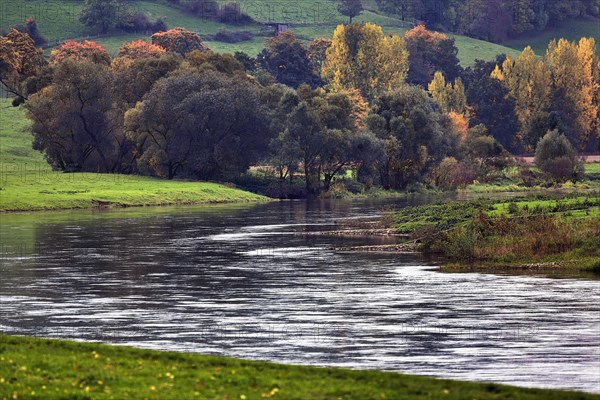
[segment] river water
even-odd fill
[[[1,216],[0,330],[6,333],[96,341],[157,349],[195,352],[289,363],[392,370],[439,377],[600,392],[600,281],[586,277],[561,277],[469,273],[453,274],[437,272],[436,262],[413,254],[370,254],[335,252],[332,246],[389,243],[393,239],[321,236],[310,232],[334,229],[336,219],[377,215],[381,202],[315,202],[291,201],[254,206],[245,205],[66,212]],[[399,207],[408,200],[396,200]]]

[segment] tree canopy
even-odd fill
[[[331,46],[327,49],[325,62],[322,69],[322,75],[328,82],[331,90],[338,91],[345,89],[358,89],[365,98],[372,101],[378,96],[405,83],[408,72],[408,59],[409,55],[404,40],[400,37],[395,35],[385,36],[381,27],[369,23],[363,24],[355,23],[348,25],[340,25],[335,29]]]

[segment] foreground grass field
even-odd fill
[[[31,148],[32,136],[27,130],[29,122],[25,116],[23,108],[8,107],[8,101],[0,102],[0,211],[22,211],[121,206],[134,206],[239,202],[252,202],[267,201],[265,197],[228,187],[217,183],[197,182],[171,181],[129,175],[82,173],[68,174],[51,170],[41,153]]]
[[[194,354],[152,351],[116,346],[0,335],[0,399],[28,399],[32,398],[55,399],[214,399],[245,400],[269,398],[276,399],[355,399],[359,400],[376,399],[505,399],[539,400],[600,399],[599,395],[574,392],[520,388],[490,383],[470,383],[377,371],[360,371],[343,369],[285,365]]]

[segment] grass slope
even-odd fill
[[[87,208],[101,205],[108,206],[132,206],[240,202],[254,202],[267,200],[264,197],[224,186],[216,183],[171,181],[128,175],[83,173],[69,174],[52,171],[40,152],[31,149],[32,137],[27,130],[29,123],[22,108],[6,108],[9,103],[5,101],[0,103],[0,211],[45,210],[54,209]]]
[[[600,399],[600,395],[562,391],[520,388],[490,383],[470,383],[377,371],[360,371],[344,369],[285,365],[194,354],[152,351],[126,347],[0,335],[0,398],[33,398],[56,399],[71,398],[92,399],[224,399],[239,400],[268,398],[279,399],[361,399],[498,399],[547,400]]]
[[[521,37],[515,38],[503,43],[506,46],[516,50],[521,51],[526,47],[530,45],[537,55],[541,56],[546,54],[548,43],[554,39],[564,38],[573,41],[577,41],[582,37],[595,37],[597,44],[600,44],[600,19],[596,18],[587,18],[583,19],[573,19],[562,22],[559,26],[545,30],[546,31],[535,33],[529,33]],[[600,45],[597,50],[600,52]]]
[[[106,37],[98,37],[87,34],[87,28],[80,23],[78,18],[82,5],[81,1],[64,0],[48,2],[44,0],[0,0],[0,27],[5,28],[21,22],[28,16],[34,16],[38,22],[39,30],[54,46],[64,40],[75,38],[79,40],[87,39],[94,40],[106,46],[111,54],[115,54],[122,43],[136,39],[149,40],[149,36],[142,33],[134,34],[124,34],[116,32]],[[286,22],[291,24],[292,28],[307,41],[319,37],[331,37],[335,26],[348,20],[337,11],[335,1],[326,0],[299,0],[292,3],[286,0],[278,0],[264,3],[251,0],[239,0],[242,10],[259,22]],[[213,34],[221,30],[247,30],[257,35],[253,40],[234,44],[219,42],[207,41],[207,45],[216,51],[227,52],[243,51],[255,56],[263,48],[265,37],[258,24],[244,25],[228,25],[192,16],[163,0],[157,1],[130,1],[131,7],[136,10],[147,12],[152,19],[163,16],[170,27],[181,26],[204,35]],[[455,35],[461,63],[466,66],[472,64],[476,58],[490,60],[500,53],[517,54],[516,50],[463,36]],[[407,23],[395,18],[377,13],[374,1],[365,1],[367,10],[355,20],[363,22],[372,22],[383,26],[386,32],[402,34],[411,26]]]

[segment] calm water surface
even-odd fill
[[[309,232],[335,229],[335,219],[376,215],[381,204],[361,202],[285,202],[255,206],[225,206],[76,212],[1,216],[0,330],[6,333],[99,341],[157,349],[177,350],[290,363],[391,370],[441,377],[600,392],[600,281],[584,277],[556,279],[542,276],[495,275],[474,273],[450,274],[438,272],[435,263],[412,254],[370,254],[342,253],[329,250],[333,246],[391,242],[384,238],[345,238],[313,235]]]

